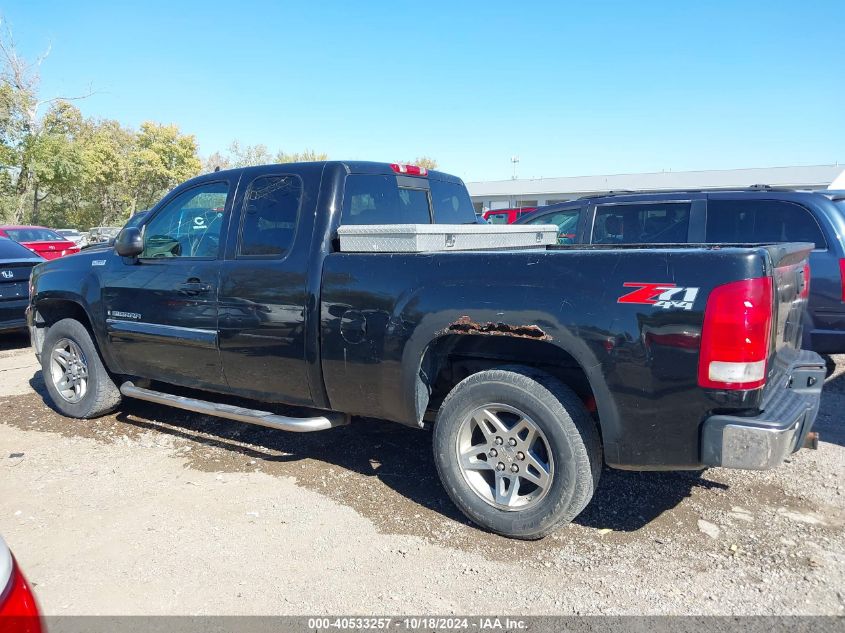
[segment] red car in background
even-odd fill
[[[38,226],[0,226],[0,235],[12,239],[45,259],[50,260],[67,255],[78,253],[80,249],[76,244],[50,229]]]
[[[44,629],[36,600],[25,577],[22,573],[2,537],[0,537],[0,630],[4,633],[43,633]]]
[[[513,208],[489,210],[483,213],[483,217],[488,223],[495,224],[512,224],[521,217],[526,214],[533,212],[538,207],[523,207],[519,208]]]

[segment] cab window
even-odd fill
[[[476,222],[475,209],[467,190],[462,184],[431,179],[430,188],[433,205],[435,222],[439,224],[471,224]]]
[[[250,185],[244,198],[238,256],[282,256],[292,245],[302,194],[302,183],[299,177],[292,175],[259,176]]]
[[[533,217],[525,223],[534,225],[541,224],[553,224],[558,226],[558,244],[574,244],[577,237],[578,224],[580,217],[580,209],[568,209],[546,214],[539,217]]]
[[[398,187],[396,176],[374,175],[351,175],[346,178],[341,223],[348,225],[391,224],[431,224],[431,217],[428,188],[418,188]]]
[[[219,252],[227,198],[229,189],[228,184],[224,182],[215,182],[196,187],[182,193],[166,204],[147,224],[144,231],[144,249],[141,258],[167,258],[174,257],[217,258]]]

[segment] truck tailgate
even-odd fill
[[[765,247],[771,257],[773,269],[774,310],[773,343],[772,352],[776,358],[789,362],[795,359],[800,351],[802,339],[802,327],[809,294],[810,274],[808,259],[814,245],[807,243],[786,243]],[[776,363],[770,362],[770,366],[773,370]]]

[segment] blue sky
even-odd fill
[[[73,2],[18,0],[1,8],[23,53],[33,57],[49,44],[53,49],[41,72],[44,96],[83,93],[90,83],[97,94],[78,104],[86,115],[113,118],[136,128],[144,119],[175,123],[197,137],[203,156],[227,146],[233,138],[291,152],[311,147],[338,159],[400,160],[426,154],[437,159],[441,168],[470,180],[510,178],[512,154],[520,156],[519,176],[531,177],[845,162],[845,50],[838,32],[845,21],[843,0],[800,2],[711,1],[449,2],[215,2],[211,1]]]

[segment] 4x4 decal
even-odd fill
[[[691,310],[700,288],[688,287],[679,287],[672,283],[656,283],[624,282],[622,286],[636,289],[618,298],[617,303],[652,305],[666,309],[673,308],[678,308],[686,310]]]

